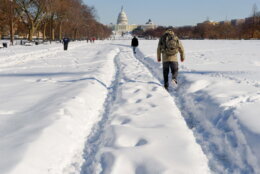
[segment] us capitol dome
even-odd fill
[[[118,16],[117,23],[119,25],[128,25],[128,19],[126,14],[123,9],[123,8],[122,6],[121,11]]]
[[[123,7],[122,7],[117,19],[117,24],[111,24],[107,26],[110,27],[112,29],[114,34],[117,35],[123,35],[123,34],[132,32],[135,29],[139,27],[143,28],[145,30],[151,29],[155,29],[157,27],[151,20],[151,19],[143,25],[129,24],[128,22],[128,18],[126,12],[125,12]]]

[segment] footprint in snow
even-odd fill
[[[154,87],[153,86],[152,91],[157,91],[158,87]]]
[[[143,107],[138,107],[137,110],[134,111],[136,112],[132,113],[136,116],[142,116],[146,111],[147,113],[148,109]]]
[[[161,165],[159,161],[155,161],[154,159],[148,159],[150,160],[146,160],[145,163],[144,163],[137,165],[136,169],[135,170],[135,174],[152,174],[165,173],[165,169],[162,164]]]
[[[123,120],[122,119],[121,125],[123,125],[127,124],[131,122],[131,119],[127,118]]]
[[[111,123],[111,125],[125,125],[131,122],[132,120],[130,118],[124,117],[120,117],[116,119],[114,119]]]
[[[157,105],[156,105],[152,103],[152,104],[149,105],[153,108],[157,107]]]
[[[143,139],[141,139],[137,142],[135,146],[142,146],[147,144],[149,142],[147,140],[142,138]]]
[[[139,92],[141,90],[139,89],[138,89],[134,91],[135,94]]]
[[[151,93],[150,95],[149,93],[146,97],[147,99],[152,97]]]
[[[138,99],[135,103],[141,103],[142,101],[142,99]]]
[[[113,165],[114,165],[115,160],[115,156],[110,152],[106,152],[102,154],[101,157],[100,161],[102,169],[103,171],[101,172],[105,174],[107,173],[111,173]]]

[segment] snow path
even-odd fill
[[[213,172],[223,174],[237,173],[242,174],[256,174],[260,173],[259,126],[260,83],[259,58],[259,41],[184,41],[184,45],[187,59],[184,63],[184,65],[180,64],[179,85],[178,89],[175,91],[171,89],[171,93],[180,109],[189,127],[192,129],[197,140],[209,160],[209,166]],[[162,82],[161,69],[161,65],[156,62],[156,54],[150,52],[156,49],[158,41],[154,41],[153,46],[149,41],[144,41],[139,44],[143,46],[137,57],[140,60],[151,70],[152,74]]]
[[[131,48],[125,45],[118,45],[120,48],[120,52],[115,61],[117,71],[114,81],[109,89],[111,90],[105,102],[103,118],[95,127],[85,146],[85,161],[82,167],[81,174],[90,174],[94,173],[111,174],[109,173],[118,174],[127,173],[144,174],[163,173],[167,174],[178,173],[196,173],[200,174],[209,172],[206,159],[201,149],[195,141],[192,133],[188,128],[176,105],[168,93],[162,88],[161,84],[149,71],[141,62],[134,57]]]

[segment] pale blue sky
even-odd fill
[[[217,21],[221,21],[227,18],[228,20],[248,17],[252,12],[252,8],[254,4],[257,4],[258,10],[260,10],[260,0],[83,0],[87,5],[92,6],[96,8],[99,19],[102,24],[116,23],[117,17],[121,9],[122,4],[123,5],[128,18],[130,24],[143,24],[148,21],[149,18],[151,18],[155,24],[167,26],[171,25],[175,26],[194,25],[207,19],[207,16],[210,20]]]

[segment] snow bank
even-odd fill
[[[31,51],[19,46],[4,50],[0,57],[2,67],[0,77],[3,85],[0,88],[0,99],[1,103],[0,110],[0,156],[3,158],[0,161],[0,167],[1,173],[35,173],[39,174],[54,173],[63,173],[71,171],[76,171],[80,166],[71,167],[74,160],[79,160],[78,156],[82,156],[85,141],[93,126],[96,122],[100,120],[100,114],[108,91],[107,88],[110,84],[113,78],[114,72],[114,58],[119,50],[104,46],[88,45],[84,43],[73,43],[67,52],[62,51],[62,45],[55,44],[54,48],[50,48],[46,46],[39,47],[33,46]],[[12,60],[6,60],[9,56]]]

